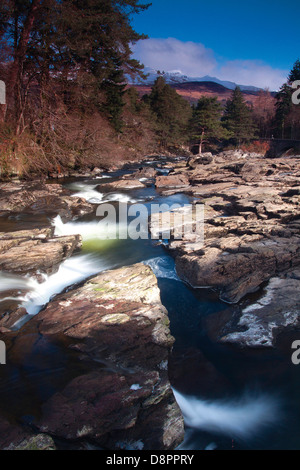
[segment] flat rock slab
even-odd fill
[[[189,185],[189,181],[188,179],[185,175],[177,174],[176,175],[160,176],[157,177],[155,183],[156,188],[160,189],[163,188],[187,188]]]
[[[213,242],[197,254],[191,254],[179,255],[176,259],[176,267],[179,276],[195,287],[211,287],[219,289],[221,299],[230,303],[236,303],[247,294],[256,291],[261,284],[277,274],[300,264],[300,237],[265,239],[257,241],[256,237],[246,236],[244,237],[230,237]]]
[[[76,251],[80,249],[82,245],[82,239],[80,235],[75,235],[60,237],[53,237],[53,228],[37,230],[37,229],[25,231],[4,233],[0,233],[0,271],[19,274],[36,274],[37,272],[51,274],[57,270],[61,262],[72,255]]]
[[[57,184],[46,184],[40,181],[28,182],[18,183],[6,183],[0,184],[0,213],[5,214],[11,212],[17,213],[22,212],[38,214],[43,213],[57,215],[59,214],[63,220],[70,220],[84,215],[93,212],[93,205],[78,197],[71,197],[71,193],[61,185]]]
[[[101,189],[112,190],[125,190],[140,189],[145,188],[145,185],[137,179],[125,179],[121,180],[109,183],[106,183],[100,186]]]

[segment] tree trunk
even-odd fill
[[[199,156],[202,152],[202,149],[204,138],[205,133],[203,129],[202,132],[200,139],[199,148]]]
[[[18,42],[17,40],[15,31],[15,42],[14,61],[11,68],[7,85],[9,88],[10,92],[14,98],[16,108],[16,112],[17,122],[19,119],[19,102],[21,93],[22,71],[23,64],[26,56],[27,48],[31,33],[38,10],[40,8],[42,0],[33,0],[27,17],[24,23],[23,29]]]

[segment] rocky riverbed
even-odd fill
[[[36,345],[44,342],[55,343],[62,351],[71,348],[80,364],[79,369],[71,380],[64,380],[64,385],[45,402],[41,410],[41,418],[34,423],[34,428],[42,434],[36,435],[31,426],[20,426],[5,417],[1,418],[0,447],[9,449],[40,448],[56,448],[51,436],[80,448],[82,442],[90,441],[99,448],[114,449],[175,449],[184,438],[183,418],[172,391],[168,377],[168,357],[174,341],[170,334],[168,313],[161,303],[157,280],[150,268],[141,263],[101,274],[55,298],[37,316],[29,317],[25,307],[7,308],[0,320],[0,339],[6,343],[8,360],[14,362],[21,354],[33,355]],[[1,186],[0,207],[4,221],[19,214],[29,217],[47,213],[46,227],[14,231],[5,231],[0,234],[0,250],[1,288],[2,298],[11,295],[11,301],[30,290],[31,285],[24,275],[42,285],[46,277],[50,279],[59,269],[62,263],[81,250],[82,238],[79,234],[60,236],[54,235],[53,216],[59,216],[62,223],[93,212],[96,208],[82,198],[74,196],[59,184],[32,183],[7,183]],[[16,330],[16,322],[24,318],[28,321],[24,326]],[[137,179],[133,187],[145,187]],[[123,187],[121,181],[116,188]]]
[[[140,262],[112,268],[94,266],[82,249],[90,249],[91,240],[85,238],[80,228],[85,216],[87,230],[92,230],[96,205],[60,185],[34,181],[0,184],[0,213],[4,228],[0,234],[0,297],[2,308],[0,322],[0,339],[6,342],[8,359],[15,365],[44,352],[53,349],[72,363],[70,369],[52,390],[46,392],[33,419],[25,423],[8,413],[0,413],[1,448],[52,448],[67,445],[84,448],[87,444],[106,449],[175,449],[184,439],[183,417],[174,397],[169,378],[168,361],[174,342],[170,332],[168,313],[161,301],[157,280],[151,269]],[[140,191],[145,192],[147,201],[153,199],[152,186],[164,198],[184,197],[194,205],[204,207],[204,239],[195,231],[187,231],[181,240],[171,239],[166,248],[175,260],[176,270],[169,278],[179,278],[195,289],[209,288],[217,292],[225,308],[206,319],[206,326],[213,341],[245,348],[273,348],[279,333],[299,329],[300,243],[300,157],[270,159],[231,150],[217,155],[205,154],[187,159],[151,161],[98,186],[95,179],[91,193],[99,193],[97,202],[106,200],[102,194],[116,192],[111,200],[139,200]],[[157,238],[162,238],[163,230],[161,215],[152,215],[148,229]],[[39,292],[39,286],[45,286],[33,309],[27,294],[32,288]],[[53,280],[58,275],[65,278],[60,291],[53,289]],[[88,270],[77,276],[78,265],[89,260]],[[59,216],[61,234],[52,221]],[[245,306],[244,299],[254,293],[255,298]],[[179,371],[172,371],[172,375],[178,376]],[[204,370],[213,370],[209,364]]]

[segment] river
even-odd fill
[[[1,219],[1,231],[9,231],[53,224],[57,235],[81,234],[84,240],[82,252],[64,262],[56,274],[44,277],[42,285],[32,278],[21,278],[0,273],[0,290],[27,288],[28,292],[15,299],[1,298],[0,311],[4,311],[8,303],[15,302],[25,307],[30,315],[36,315],[54,295],[102,271],[140,262],[148,264],[157,276],[162,301],[169,313],[171,333],[176,338],[169,362],[169,376],[176,398],[185,418],[186,430],[185,440],[179,449],[201,450],[224,449],[300,449],[300,402],[298,395],[300,380],[300,368],[291,363],[291,342],[298,337],[290,333],[280,335],[275,349],[242,349],[216,341],[212,330],[217,327],[219,313],[227,309],[234,314],[235,308],[220,301],[216,293],[208,289],[192,289],[177,277],[174,260],[163,244],[152,240],[100,240],[97,236],[98,218],[93,214],[73,222],[63,223],[59,216],[50,220],[46,214],[37,218],[22,214]],[[31,424],[40,417],[42,404],[54,393],[59,390],[81,371],[74,352],[65,350],[27,329],[24,339],[24,348],[20,347],[1,369],[0,402],[0,412],[11,420]],[[142,189],[107,193],[101,186],[135,170],[134,165],[131,169],[117,171],[100,178],[65,179],[62,183],[75,194],[80,195],[96,205],[109,201],[117,207],[119,201],[129,203],[140,202],[150,207],[151,203],[185,204],[190,202],[190,198],[182,193],[163,198],[152,185]],[[242,300],[245,305],[255,301],[262,291]],[[147,163],[153,166],[157,165],[163,168],[163,161]],[[32,346],[27,353],[28,342]]]

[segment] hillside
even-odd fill
[[[212,82],[204,82],[190,81],[192,82],[176,83],[170,83],[170,86],[175,89],[177,93],[183,97],[192,104],[195,103],[203,96],[212,97],[217,96],[219,102],[225,103],[230,97],[232,93],[232,90],[227,88],[223,85]],[[247,103],[254,105],[258,96],[258,91],[248,91],[244,90],[242,92]],[[151,93],[151,85],[140,84],[142,85],[129,85],[130,87],[133,86],[136,88],[140,96]]]

